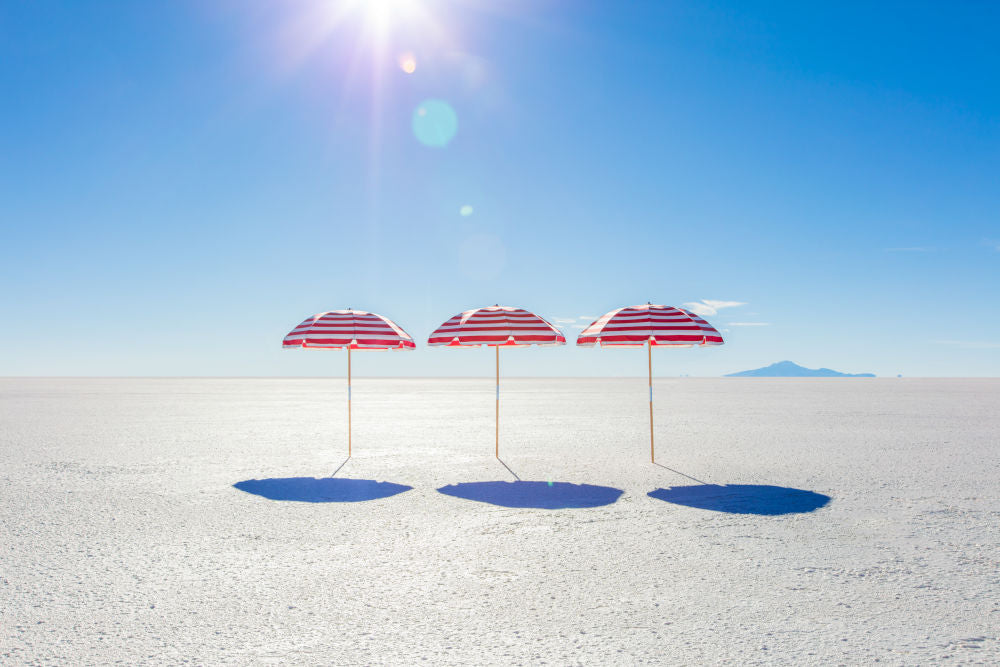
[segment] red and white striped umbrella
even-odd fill
[[[666,345],[671,346],[720,345],[724,343],[720,333],[702,318],[682,308],[660,305],[648,304],[621,308],[604,315],[581,332],[576,345],[591,346],[598,342],[602,345],[623,346]]]
[[[351,350],[410,350],[416,347],[411,336],[391,320],[381,315],[349,308],[345,310],[330,311],[317,314],[305,320],[291,331],[283,340],[283,349],[347,349],[348,419],[348,430],[349,458],[352,452],[351,445]]]
[[[414,349],[415,344],[411,336],[389,319],[378,314],[349,309],[320,313],[309,318],[293,329],[283,340],[283,348],[338,348],[361,349]]]
[[[531,312],[519,308],[495,306],[465,311],[452,317],[435,330],[428,339],[428,346],[494,346],[496,350],[496,408],[495,453],[499,459],[498,436],[500,387],[499,382],[499,350],[500,346],[555,345],[564,345],[566,340],[563,334],[545,319]]]
[[[435,330],[428,339],[428,345],[475,346],[562,345],[567,341],[562,333],[540,316],[525,310],[513,307],[502,307],[497,305],[466,311],[454,316]]]
[[[604,315],[581,332],[577,340],[578,346],[594,346],[597,342],[602,346],[648,347],[651,460],[655,462],[653,427],[652,363],[651,352],[653,346],[665,346],[682,347],[723,345],[724,341],[720,333],[706,321],[697,315],[681,307],[648,304],[619,308]]]

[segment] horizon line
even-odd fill
[[[0,375],[1,380],[14,379],[243,379],[249,380],[254,379],[268,380],[293,379],[313,380],[320,379],[346,379],[347,375]],[[704,379],[753,380],[757,379],[774,380],[840,380],[847,379],[862,380],[885,379],[891,380],[908,379],[994,379],[1000,380],[1000,376],[967,376],[933,375],[911,376],[877,375],[873,377],[843,376],[749,376],[719,375],[653,375],[654,379]],[[378,375],[358,376],[354,374],[353,379],[417,379],[440,380],[475,379],[495,380],[493,375],[406,376]],[[598,375],[592,376],[553,375],[549,376],[505,376],[504,379],[573,379],[578,380],[601,379],[647,379],[647,375]]]

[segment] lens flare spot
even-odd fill
[[[414,73],[417,67],[416,57],[411,53],[407,52],[400,55],[398,61],[399,66],[402,71],[408,74]]]
[[[459,211],[461,216],[466,217],[473,215],[473,207],[470,205],[463,205]]]
[[[454,110],[448,103],[441,100],[430,99],[420,104],[414,112],[412,119],[412,131],[419,142],[429,147],[445,147],[454,137],[458,128],[458,122],[457,115]]]

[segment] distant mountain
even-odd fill
[[[826,368],[810,369],[800,366],[790,361],[781,361],[766,367],[729,374],[724,377],[876,377],[872,373],[853,374],[843,373]]]

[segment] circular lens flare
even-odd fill
[[[412,130],[417,140],[425,146],[438,148],[446,146],[454,137],[458,128],[458,122],[457,115],[454,110],[446,101],[430,99],[420,104],[414,112],[412,118]]]
[[[405,73],[410,74],[414,73],[417,67],[416,57],[411,53],[407,52],[400,55],[398,59],[399,68]]]

